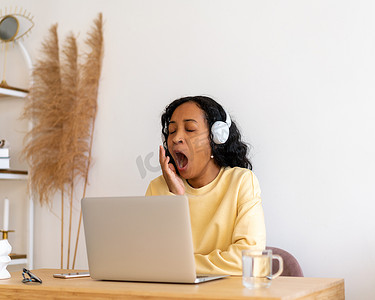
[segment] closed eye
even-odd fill
[[[177,130],[173,131],[169,131],[169,135],[171,135],[175,133],[176,131]],[[186,129],[187,132],[194,132],[197,130],[190,130]]]

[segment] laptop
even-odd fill
[[[101,280],[156,282],[185,283],[198,283],[225,277],[229,275],[196,275],[194,253],[190,221],[188,198],[184,196],[144,196],[140,197],[99,197],[82,199],[82,206],[83,220],[90,276],[94,279]]]

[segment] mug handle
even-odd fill
[[[281,256],[277,255],[272,255],[272,259],[277,259],[279,262],[279,269],[276,273],[269,277],[271,277],[271,279],[274,279],[281,275],[281,274],[283,271],[283,260]]]

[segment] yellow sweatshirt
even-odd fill
[[[250,170],[237,167],[232,168],[228,167],[221,169],[217,177],[210,183],[204,187],[195,189],[184,180],[185,192],[189,200],[191,223],[196,265],[196,272],[202,274],[219,274],[242,275],[241,251],[245,249],[265,249],[266,235],[263,210],[261,203],[259,182]],[[163,176],[159,176],[149,184],[146,195],[173,195],[169,190]]]

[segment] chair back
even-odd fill
[[[267,250],[272,250],[272,253],[275,254],[279,255],[282,257],[284,264],[283,272],[282,272],[281,276],[283,276],[304,277],[302,269],[299,264],[297,260],[293,255],[286,251],[282,249],[274,247],[266,247]],[[279,266],[279,264],[278,260],[274,259],[272,265],[272,270],[278,270]]]

